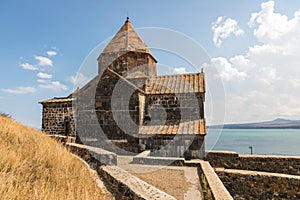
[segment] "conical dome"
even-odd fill
[[[156,64],[156,60],[147,46],[142,40],[138,34],[133,27],[127,16],[127,18],[124,24],[118,31],[101,53],[98,58],[98,70],[100,75],[103,70],[104,70],[113,62],[118,58],[123,55],[128,53],[129,52],[135,52],[149,55]],[[155,72],[156,74],[156,70],[154,70]]]
[[[151,54],[150,50],[148,48],[134,29],[128,17],[123,26],[122,26],[113,38],[105,48],[101,54],[128,51],[132,51],[143,52]]]

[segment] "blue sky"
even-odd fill
[[[214,65],[220,71],[215,77],[222,79],[226,96],[225,106],[226,110],[225,122],[239,122],[269,120],[278,117],[300,119],[299,91],[300,87],[300,62],[297,45],[300,41],[300,18],[297,12],[300,8],[300,2],[290,0],[282,1],[232,0],[224,1],[220,0],[206,1],[193,0],[184,2],[178,0],[154,1],[115,1],[78,0],[60,1],[54,0],[50,1],[30,0],[26,1],[4,0],[0,2],[0,51],[1,55],[0,64],[1,68],[0,79],[0,111],[12,115],[16,120],[28,125],[39,128],[41,123],[41,106],[36,102],[56,96],[65,96],[73,91],[74,78],[85,58],[98,44],[115,34],[125,21],[127,14],[135,28],[150,27],[158,27],[172,29],[187,35],[203,47],[212,60],[204,66],[205,70]],[[177,72],[192,72],[183,62],[176,63],[166,55],[157,53],[157,60],[167,64]]]

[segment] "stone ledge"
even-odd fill
[[[265,155],[253,154],[254,155],[248,154],[239,154],[239,157],[242,158],[261,158],[276,159],[295,159],[300,160],[300,156],[291,156],[275,155],[271,155],[263,154]]]
[[[300,176],[296,175],[285,174],[277,173],[265,172],[259,171],[245,170],[233,169],[215,168],[216,173],[217,172],[221,172],[225,173],[241,175],[256,176],[263,176],[274,177],[281,178],[294,179],[300,181]]]
[[[146,150],[142,152],[135,156],[138,157],[145,157],[150,156],[151,152],[151,150]]]
[[[69,148],[71,152],[79,156],[85,160],[86,161],[90,161],[95,162],[100,165],[117,165],[117,155],[114,153],[100,148],[88,146],[83,145],[74,143],[67,143],[67,147]]]
[[[234,199],[232,197],[223,184],[217,175],[214,171],[214,170],[207,161],[199,161],[200,165],[200,169],[206,180],[211,193],[213,199],[220,200],[230,200]],[[202,179],[201,181],[203,181]]]
[[[207,154],[211,153],[216,154],[227,154],[238,155],[238,153],[233,151],[227,151],[223,150],[225,151],[221,150],[211,150],[204,152]]]
[[[125,199],[146,200],[153,200],[157,199],[170,200],[175,200],[175,198],[160,190],[152,186],[138,178],[132,175],[126,171],[116,166],[102,166],[100,170],[101,175],[105,178],[106,181],[113,190],[118,192],[118,194],[116,194],[116,199]]]
[[[54,135],[48,134],[46,135],[53,139],[59,142],[64,142],[66,138],[66,136],[60,135]],[[76,139],[76,137],[70,136],[69,135],[67,142],[70,143],[75,143]]]
[[[140,156],[135,156],[137,157],[133,157],[133,162],[132,160],[131,164],[137,164],[154,165],[172,166],[184,166],[185,164],[185,159],[183,158],[179,158],[173,157],[175,158],[169,157],[160,157],[144,156],[146,157]]]

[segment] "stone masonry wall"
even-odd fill
[[[98,60],[98,66],[99,74],[102,74],[105,70],[108,65],[112,70],[113,70],[119,74],[127,78],[147,77],[151,77],[156,76],[156,62],[153,58],[153,57],[146,53],[140,52],[133,52],[123,51],[125,52],[111,53],[105,55],[107,56],[101,56],[100,60]]]
[[[139,96],[135,89],[131,87],[124,81],[113,75],[109,74],[108,75],[104,74],[104,76],[100,80],[97,86],[95,97],[95,108],[97,115],[99,123],[103,131],[109,139],[115,140],[120,139],[126,139],[127,135],[130,139],[130,134],[137,134],[140,121],[140,117]]]
[[[42,124],[42,131],[46,132],[47,134],[51,134],[66,135],[66,130],[65,119],[68,118],[69,120],[69,128],[68,126],[70,136],[76,136],[75,123],[73,116],[72,102],[71,100],[67,102],[55,102],[43,103]]]
[[[234,152],[212,151],[207,154],[205,159],[210,162],[213,167],[223,167],[229,169],[238,169],[270,172],[288,174],[296,175],[300,175],[300,157],[296,156],[285,156],[263,155],[240,155]]]
[[[132,86],[111,72],[107,70],[101,77],[97,76],[77,92],[74,94],[75,102],[74,107],[76,111],[76,122],[78,135],[84,144],[98,146],[114,152],[117,152],[121,154],[129,152],[139,152],[137,146],[139,141],[131,141],[132,138],[130,134],[138,133],[138,125],[141,121],[140,114],[140,106],[139,100],[143,99],[142,95],[136,92]],[[118,142],[116,145],[114,142],[115,140],[119,140],[123,143]],[[125,144],[126,148],[126,152],[122,150]],[[132,144],[133,148],[129,149],[130,144]],[[129,132],[129,136],[125,134]]]
[[[166,124],[170,123],[172,124],[191,120],[195,120],[200,118],[202,119],[204,118],[203,101],[201,94],[167,94],[163,95],[147,95],[147,104],[152,124],[155,125],[165,122]]]
[[[300,176],[295,176],[291,175],[270,173],[262,172],[258,172],[241,170],[221,169],[217,169],[216,172],[232,196],[236,199],[262,199],[260,200],[269,199],[300,199]]]
[[[76,117],[76,123],[77,133],[80,138],[84,144],[87,144],[92,145],[92,142],[90,138],[96,139],[99,141],[105,141],[105,136],[101,130],[96,113],[95,109],[95,105],[97,107],[95,95],[97,86],[97,82],[98,83],[100,78],[97,76],[82,88],[81,88],[79,92],[75,92],[75,94],[73,94],[74,98],[74,102],[73,104]],[[105,142],[102,146],[106,146]]]

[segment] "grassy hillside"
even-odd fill
[[[89,199],[110,199],[110,195],[105,191],[100,190],[96,185],[85,165],[77,159],[76,159],[62,146],[49,138],[44,134],[39,131],[22,125],[6,117],[0,116],[0,199]]]

